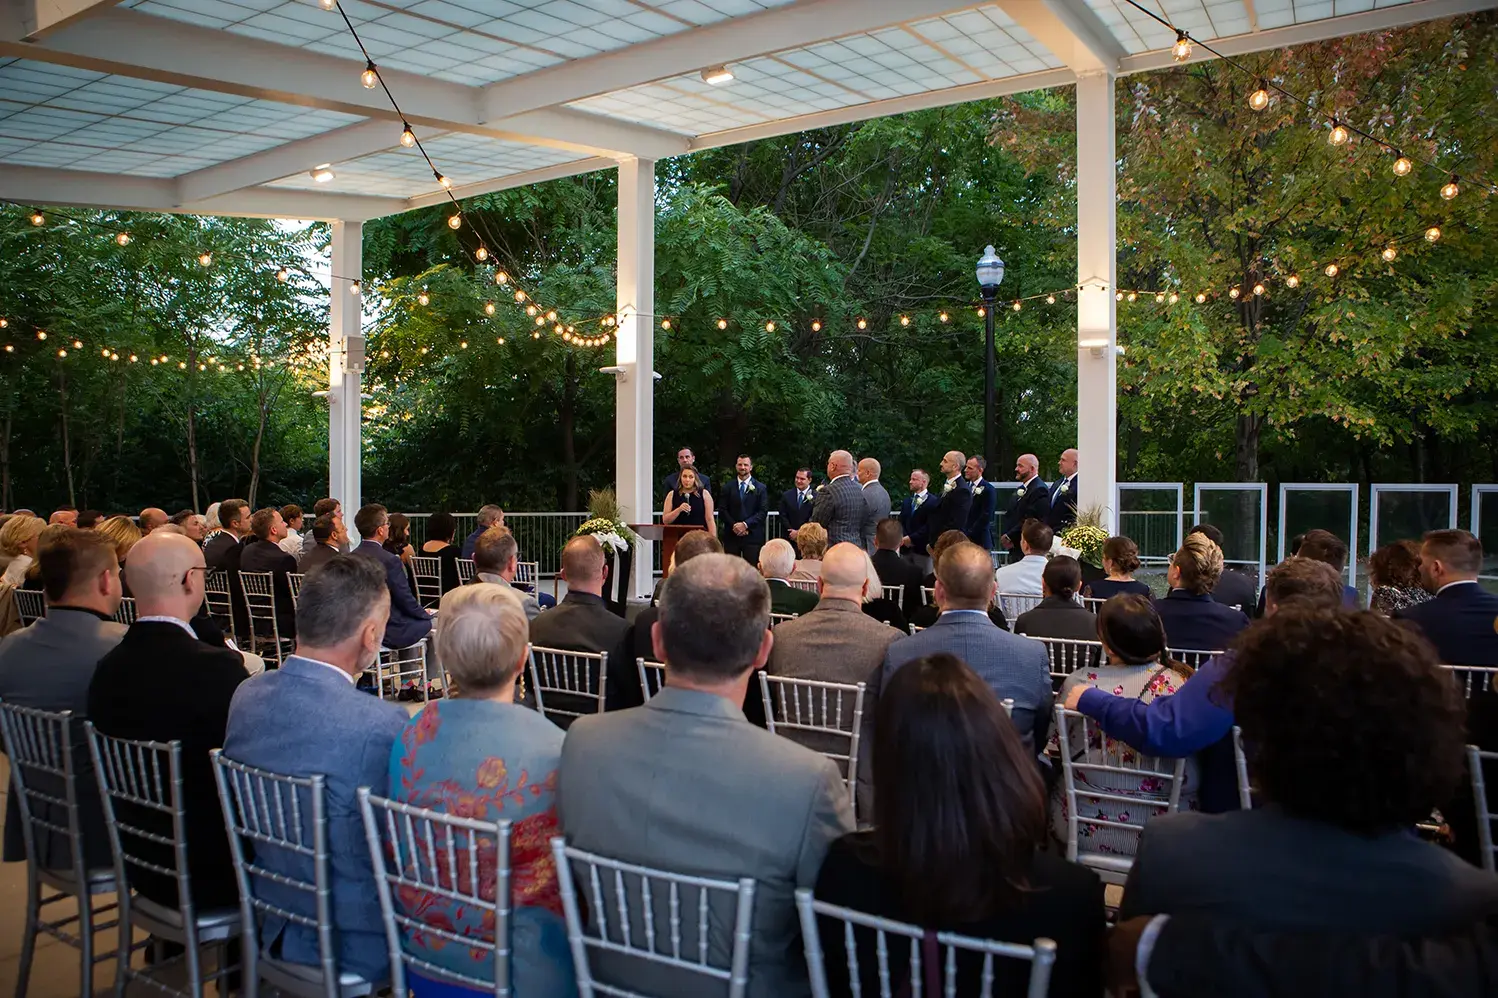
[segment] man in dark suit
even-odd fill
[[[915,565],[900,556],[899,548],[903,535],[900,522],[888,517],[879,522],[876,532],[876,552],[871,556],[882,586],[902,586],[901,606],[907,618],[923,605],[921,589],[923,575]]]
[[[993,550],[993,528],[997,497],[997,490],[994,483],[985,481],[983,477],[986,466],[986,459],[978,454],[967,458],[964,467],[964,478],[968,482],[972,497],[966,523],[963,529],[969,540],[986,550]]]
[[[629,653],[629,623],[608,609],[603,597],[608,569],[602,545],[595,537],[585,535],[571,538],[561,553],[561,575],[568,588],[567,595],[556,607],[541,614],[530,624],[530,639],[534,646],[607,654],[606,710],[617,710],[627,705],[629,686],[638,686],[638,674],[633,657]],[[561,703],[567,709],[588,709],[588,705]]]
[[[1000,546],[1009,553],[1009,561],[1018,561],[1024,556],[1020,549],[1020,534],[1027,519],[1046,521],[1050,510],[1050,498],[1047,484],[1038,475],[1038,459],[1032,454],[1024,454],[1017,459],[1015,467],[1015,478],[1020,484],[1015,490],[1003,516]]]
[[[900,544],[902,552],[923,576],[931,571],[929,545],[935,538],[930,534],[930,519],[939,504],[938,498],[928,491],[929,474],[918,467],[912,471],[908,484],[911,494],[902,503],[899,518],[903,534]]]
[[[1450,665],[1498,666],[1498,596],[1484,591],[1476,580],[1482,563],[1482,544],[1471,533],[1461,530],[1437,530],[1426,533],[1422,541],[1420,571],[1425,587],[1436,594],[1435,599],[1396,611],[1394,617],[1418,628],[1435,647],[1442,663]]]
[[[223,570],[227,577],[234,629],[237,634],[247,635],[252,631],[239,574],[244,545],[250,534],[250,511],[246,502],[237,498],[221,502],[219,510],[221,532],[209,540],[203,547],[208,570]]]
[[[933,542],[948,530],[957,530],[965,533],[972,500],[971,487],[962,474],[967,461],[965,455],[958,451],[948,451],[940,462],[940,471],[943,477],[938,504],[930,516],[928,523],[928,539]]]
[[[127,629],[112,620],[122,598],[119,568],[113,544],[93,531],[69,530],[39,549],[37,560],[48,605],[47,615],[0,641],[0,699],[9,704],[55,712],[73,711],[73,759],[77,768],[85,862],[88,869],[110,865],[110,848],[82,724],[87,714],[87,689],[100,659],[119,644]],[[26,859],[19,805],[13,793],[8,800],[5,828],[4,860],[15,863]],[[40,867],[66,869],[72,860],[66,835],[51,835],[36,843]],[[60,807],[46,817],[65,827],[66,815]],[[61,798],[63,789],[60,783],[54,787],[37,786],[41,792]]]
[[[389,515],[384,505],[372,504],[360,509],[355,516],[355,526],[362,540],[352,554],[375,562],[384,573],[390,595],[390,608],[385,633],[385,646],[389,648],[406,648],[421,642],[432,629],[432,614],[420,606],[412,592],[399,556],[385,551],[382,545],[389,535]]]
[[[866,507],[863,490],[854,476],[855,467],[851,453],[845,450],[836,450],[829,455],[827,466],[828,482],[817,490],[811,519],[825,527],[828,535],[828,547],[845,542],[859,545],[862,541],[862,528]]]
[[[631,668],[636,660],[656,661],[651,628],[659,618],[660,609],[657,602],[640,610],[631,626],[629,638]],[[682,537],[675,550],[675,563],[678,568],[687,561],[702,554],[715,553],[724,553],[722,543],[713,535],[705,531],[693,531]],[[633,681],[623,682],[623,706],[637,706],[644,702],[637,675]]]
[[[1078,492],[1077,478],[1078,464],[1078,453],[1076,449],[1070,448],[1063,451],[1058,462],[1059,477],[1048,489],[1050,506],[1045,519],[1057,534],[1076,523]]]
[[[298,564],[298,571],[303,574],[330,560],[340,553],[340,544],[347,539],[341,521],[329,513],[316,519],[311,531],[306,535],[313,538],[315,545],[309,549],[305,549]]]
[[[710,480],[697,469],[694,453],[691,448],[684,446],[677,451],[678,470],[662,479],[662,494],[676,489],[679,482],[680,470],[691,466],[697,473],[697,478],[702,490],[707,493],[712,491]]]
[[[1188,534],[1179,551],[1173,556],[1166,578],[1170,589],[1165,599],[1155,601],[1155,609],[1165,629],[1167,644],[1171,649],[1194,650],[1220,650],[1228,648],[1234,637],[1249,625],[1249,619],[1243,612],[1216,602],[1211,598],[1211,590],[1222,573],[1222,551],[1203,534]]]
[[[159,531],[141,540],[130,553],[131,582],[139,616],[118,646],[101,660],[89,688],[88,714],[101,733],[130,739],[181,742],[182,778],[180,803],[185,810],[187,856],[194,902],[200,910],[238,906],[239,895],[208,751],[224,744],[231,700],[247,676],[241,655],[225,647],[216,647],[200,640],[188,622],[204,600],[204,554],[189,538]],[[148,899],[175,909],[179,903],[176,879],[147,869],[130,868],[131,886]],[[126,809],[119,817],[125,823],[172,839],[171,817],[156,811]],[[125,845],[169,870],[174,864],[172,847],[139,839]]]
[[[768,511],[768,495],[763,483],[752,477],[752,459],[746,455],[739,455],[736,461],[736,478],[727,484],[719,501],[724,511],[725,530],[723,537],[724,552],[741,558],[757,566],[759,551],[766,539],[766,518]]]
[[[780,614],[800,614],[814,609],[818,601],[818,595],[814,592],[800,589],[789,584],[788,578],[794,569],[795,553],[789,542],[781,538],[775,538],[762,547],[758,566],[760,573],[766,580],[770,593],[770,612]]]
[[[280,547],[280,541],[285,540],[287,527],[278,509],[268,507],[255,512],[251,519],[251,538],[245,543],[240,559],[240,570],[244,572],[270,572],[272,576],[277,631],[282,640],[295,639],[295,605],[286,574],[299,571],[295,558]]]
[[[1245,572],[1226,567],[1211,592],[1212,599],[1219,604],[1237,608],[1245,613],[1252,613],[1258,598],[1253,577]],[[1206,523],[1197,523],[1188,533],[1204,535],[1224,551],[1224,537],[1216,526]],[[1262,608],[1257,614],[1262,615]]]
[[[782,527],[787,538],[794,542],[798,529],[810,519],[813,507],[814,493],[811,487],[812,474],[810,468],[798,468],[795,474],[795,488],[786,491],[782,494],[779,511]]]

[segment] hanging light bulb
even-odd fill
[[[452,186],[452,181],[446,176],[434,170],[434,176],[441,187],[445,189],[450,189]]]
[[[45,222],[45,216],[39,212],[34,212],[30,217],[30,221],[33,226],[42,226]]]
[[[859,318],[856,323],[858,330],[863,330],[867,329],[867,322],[864,318]]]
[[[509,279],[507,273],[501,270],[496,272],[494,279],[496,284],[501,285],[507,284]]]
[[[1123,292],[1116,292],[1115,297],[1115,301],[1122,301],[1124,297]]]
[[[1205,303],[1206,299],[1206,295],[1203,293],[1198,293],[1195,297],[1196,303],[1201,304]]]
[[[811,328],[813,332],[820,332],[822,328],[822,324],[820,320],[813,320],[811,324]]]
[[[375,88],[379,83],[379,76],[375,66],[372,61],[367,61],[366,69],[360,74],[360,81],[364,88],[369,89]]]
[[[138,363],[138,355],[132,353],[129,357],[129,363]]]
[[[526,312],[528,316],[534,317],[538,314],[538,309],[534,304],[527,306]]]
[[[766,321],[765,328],[766,332],[773,333],[776,328],[776,324],[772,321]]]
[[[351,294],[358,296],[362,294],[362,283],[356,280],[351,283],[350,288]]]
[[[415,146],[416,142],[416,138],[412,129],[409,123],[403,122],[403,130],[400,136],[400,143],[403,147],[410,148]]]
[[[1248,102],[1251,109],[1255,111],[1262,111],[1266,109],[1270,102],[1270,94],[1262,80],[1258,82],[1255,90],[1249,95]]]
[[[206,252],[199,255],[198,260],[200,266],[206,268],[212,265],[212,257],[211,253]]]
[[[1256,283],[1252,289],[1254,296],[1262,296],[1266,290],[1265,286],[1261,283]]]
[[[899,321],[902,326],[909,326],[910,322],[908,315],[901,315]]]
[[[487,249],[481,244],[476,250],[474,255],[477,260],[481,262],[486,261],[489,256]]]
[[[1389,245],[1382,250],[1381,257],[1386,262],[1392,262],[1398,257],[1398,249],[1393,245]]]
[[[1054,295],[1048,295],[1046,298],[1046,303],[1049,305],[1053,305],[1057,302]]]
[[[1392,165],[1392,170],[1395,175],[1401,177],[1406,176],[1412,171],[1413,167],[1412,161],[1400,152]]]
[[[128,245],[131,241],[131,237],[128,232],[120,232],[114,237],[117,244],[122,247]]]
[[[1129,292],[1127,296],[1128,301],[1131,303],[1135,302],[1137,299],[1137,294],[1134,292]]]
[[[1176,304],[1179,300],[1179,295],[1176,293],[1172,293],[1168,296],[1168,300],[1170,304]]]
[[[516,302],[522,302],[526,300],[526,295],[524,291],[516,289],[515,298]]]
[[[101,357],[108,358],[110,354],[110,350],[107,348],[103,348],[101,351]]]
[[[179,361],[178,365],[180,370],[187,370],[187,363],[184,361]]]
[[[1337,276],[1340,271],[1338,265],[1334,263],[1330,263],[1325,268],[1324,272],[1328,278]]]
[[[456,213],[448,218],[447,223],[450,228],[456,230],[460,228],[462,224],[462,218],[460,213]]]
[[[1300,279],[1297,274],[1291,274],[1285,279],[1286,286],[1292,289],[1298,288],[1300,283]]]
[[[1433,226],[1425,230],[1424,237],[1428,242],[1433,243],[1437,242],[1441,238],[1442,232],[1438,226]]]
[[[47,333],[43,330],[37,330],[36,336],[39,341],[45,341],[47,338]]]
[[[1229,295],[1231,299],[1236,300],[1240,297],[1241,293],[1240,289],[1236,287],[1229,290]]]
[[[987,311],[985,307],[979,307],[977,310],[977,315],[980,319],[986,317]]]
[[[726,330],[728,325],[727,319],[719,318],[716,323],[718,330]]]
[[[546,314],[547,320],[553,322],[557,321],[557,313],[553,310],[549,310]]]
[[[944,311],[939,314],[938,318],[940,322],[944,324],[948,322],[950,318],[949,314]]]
[[[160,360],[157,358],[152,357],[151,362],[152,366],[159,366]]]
[[[287,268],[282,267],[277,270],[275,277],[278,281],[284,283],[288,281],[289,277],[289,272]]]
[[[672,325],[669,319],[663,319],[660,325],[663,330],[670,330]]]
[[[493,316],[496,311],[496,304],[492,301],[485,302],[484,310],[487,316]]]
[[[417,296],[418,303],[423,306],[426,306],[430,304],[430,296],[427,289],[424,286]]]
[[[1459,188],[1456,175],[1452,175],[1449,181],[1440,188],[1440,196],[1445,200],[1451,200],[1457,197],[1459,193]]]
[[[67,349],[59,349],[57,352],[57,356],[60,358],[67,358]]]
[[[1157,293],[1155,300],[1158,305],[1164,303],[1165,297],[1164,293]]]
[[[1020,311],[1022,307],[1022,303],[1017,300],[1013,304],[1012,309],[1017,312]]]
[[[1191,57],[1193,49],[1192,41],[1184,30],[1177,30],[1177,38],[1171,50],[1174,61],[1183,62]]]
[[[319,0],[320,6],[325,10],[331,11],[335,9],[337,5],[337,0]]]
[[[73,347],[76,349],[81,349],[83,345],[80,340],[73,340]]]
[[[1328,143],[1334,146],[1341,146],[1347,143],[1350,138],[1350,133],[1348,129],[1335,119],[1333,119],[1332,127],[1328,135]]]

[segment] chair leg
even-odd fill
[[[24,932],[18,968],[18,976],[15,993],[16,998],[24,998],[27,992],[30,972],[33,960],[40,913],[40,885],[33,868],[28,861],[28,897]]]
[[[240,971],[241,979],[239,993],[241,998],[258,998],[259,979],[258,974],[258,948],[257,937],[251,932],[247,930],[241,935]]]
[[[188,990],[192,998],[203,998],[203,977],[200,947],[196,933],[189,925],[185,937],[185,961],[188,977]]]
[[[80,997],[87,998],[93,994],[94,936],[94,927],[92,903],[92,896],[87,893],[78,896],[79,922],[80,978]]]
[[[114,992],[115,998],[124,998],[128,982],[129,965],[131,960],[133,947],[133,931],[131,927],[128,898],[122,896],[119,907],[118,926],[117,966],[116,970]]]

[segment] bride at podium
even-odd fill
[[[686,467],[680,471],[677,487],[666,494],[662,517],[664,523],[680,526],[701,526],[715,533],[714,506],[712,495],[701,488],[701,481],[694,468]]]

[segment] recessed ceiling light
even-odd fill
[[[734,75],[724,64],[704,69],[701,73],[701,79],[710,85],[721,85],[734,80]]]
[[[335,179],[335,174],[331,167],[331,164],[326,163],[317,166],[311,171],[311,175],[314,180],[319,183],[326,183]]]

